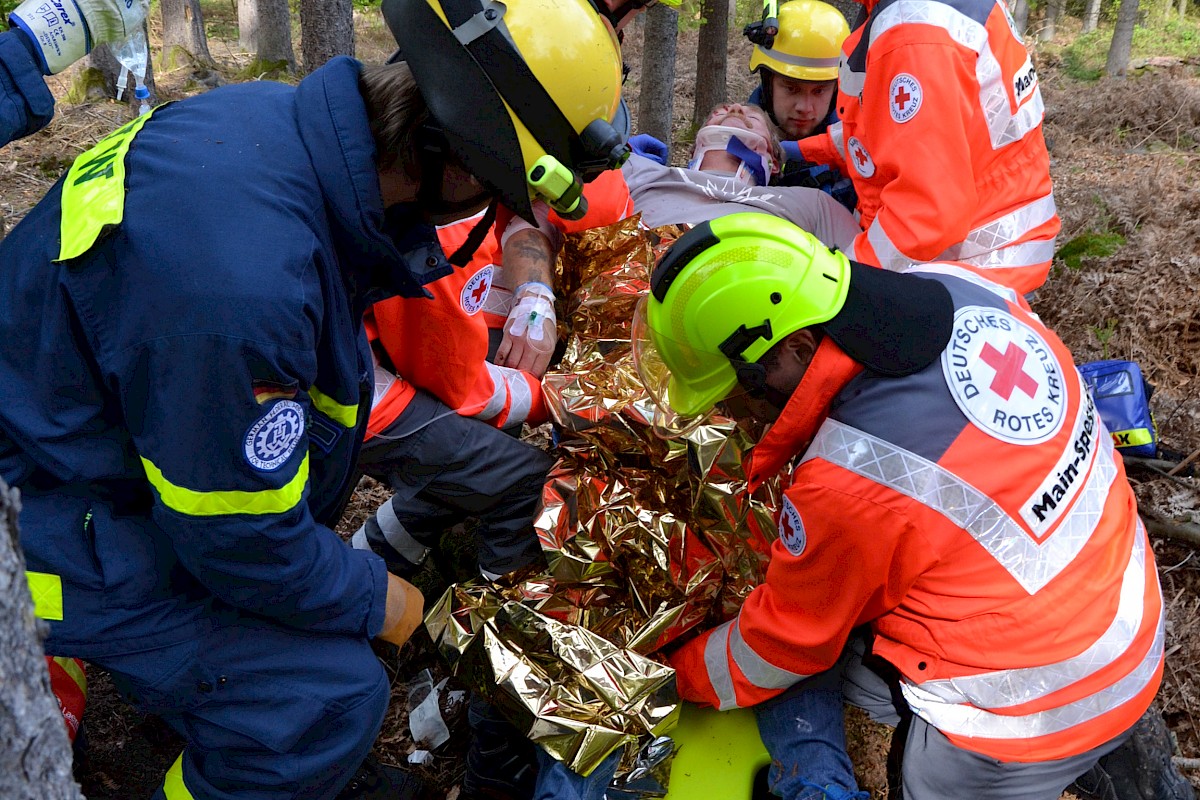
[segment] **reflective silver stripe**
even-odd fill
[[[727,642],[730,629],[736,620],[736,618],[713,629],[705,645],[704,659],[709,681],[713,688],[718,700],[718,709],[723,711],[738,707],[727,655]]]
[[[1145,610],[1146,570],[1144,529],[1138,520],[1131,557],[1123,574],[1118,608],[1112,622],[1090,647],[1078,655],[1055,663],[1037,667],[1007,669],[966,677],[928,681],[915,685],[923,693],[945,703],[967,703],[980,708],[994,709],[1018,705],[1050,694],[1085,678],[1112,663],[1131,647],[1141,627]]]
[[[977,53],[976,78],[980,88],[979,102],[987,123],[993,150],[1019,140],[1040,124],[1044,114],[1044,106],[1039,88],[1035,89],[1032,97],[1012,113],[1008,91],[1001,67],[990,47],[986,27],[946,4],[932,0],[900,0],[882,11],[872,24],[870,46],[881,36],[893,27],[904,24],[927,24],[941,28],[957,43]]]
[[[1070,564],[1094,532],[1117,470],[1109,448],[1099,447],[1091,471],[1074,507],[1056,530],[1040,543],[984,493],[939,465],[893,444],[829,418],[819,430],[802,461],[820,458],[894,490],[929,507],[966,531],[998,561],[1029,594],[1036,593]]]
[[[912,266],[904,272],[921,274],[926,273],[950,275],[987,290],[1007,301],[1020,305],[1020,295],[1013,289],[992,282],[974,272],[952,264],[926,263]]]
[[[763,48],[757,45],[755,49],[762,55],[780,62],[796,66],[814,68],[831,68],[838,67],[840,60],[840,55],[829,58],[812,58],[792,55],[776,50]]]
[[[363,524],[352,536],[350,542],[352,548],[362,550],[371,550],[365,526]]]
[[[785,689],[810,676],[789,671],[773,665],[757,654],[743,638],[737,618],[734,618],[729,640],[729,649],[738,668],[751,684],[757,687],[767,689]]]
[[[1055,240],[1039,240],[1009,246],[980,256],[953,259],[984,269],[1016,268],[1042,266],[1048,265],[1052,261],[1055,250]]]
[[[485,366],[489,373],[493,383],[493,392],[484,408],[472,416],[485,421],[491,420],[503,411],[507,397],[507,392],[503,368],[486,361]]]
[[[891,241],[884,230],[877,216],[872,222],[867,231],[867,238],[872,246],[879,264],[882,268],[894,271],[902,271],[917,262],[903,254]]]
[[[901,681],[902,692],[913,711],[942,732],[965,736],[994,739],[1031,738],[1060,732],[1098,717],[1133,699],[1153,680],[1163,657],[1165,615],[1161,615],[1153,644],[1135,669],[1117,682],[1085,698],[1056,708],[1024,715],[1004,715],[962,704],[946,703],[910,684]]]
[[[409,562],[413,564],[421,564],[426,556],[429,549],[414,538],[406,529],[397,516],[390,500],[381,506],[376,513],[376,521],[388,544]]]
[[[398,379],[397,376],[380,365],[377,362],[374,368],[374,388],[372,400],[372,409],[378,406]]]
[[[507,391],[509,406],[509,411],[504,425],[511,425],[526,421],[532,406],[532,392],[523,373],[518,370],[507,368],[502,368],[504,372],[504,385]]]
[[[845,161],[845,149],[843,124],[840,120],[828,126],[827,131],[836,149],[843,161]]]
[[[507,317],[513,308],[514,296],[511,291],[497,284],[497,274],[494,272],[492,286],[485,299],[481,309],[486,313]]]
[[[1017,264],[1037,264],[1050,260],[1053,256],[1054,241],[1026,242],[1024,246],[1032,248],[1017,258],[1016,251],[1009,247],[1018,242],[1031,231],[1053,219],[1057,214],[1055,201],[1052,192],[969,232],[962,242],[951,246],[935,260],[949,260],[962,261],[986,267],[985,263],[977,263],[975,259],[985,259],[995,252],[1007,249],[1012,250],[1013,255],[1005,255],[1004,258]],[[997,266],[1006,266],[997,262]]]
[[[839,69],[839,91],[851,96],[857,97],[861,100],[862,95],[865,84],[865,72],[857,72],[852,69],[845,58],[840,60]]]

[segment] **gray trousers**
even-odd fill
[[[495,577],[530,564],[542,552],[532,523],[539,510],[543,485],[554,462],[548,454],[476,419],[463,417],[428,394],[418,391],[409,405],[391,426],[363,444],[358,466],[370,476],[388,485],[396,493],[351,539],[355,547],[372,550],[384,557],[390,572],[410,579],[446,529],[471,516],[480,520],[478,558],[480,569]]]
[[[846,701],[866,711],[873,720],[896,728],[892,761],[899,757],[898,777],[893,763],[889,765],[889,782],[899,783],[901,800],[1057,800],[1068,786],[1095,765],[1101,757],[1116,749],[1129,736],[1127,732],[1100,746],[1077,756],[1045,762],[1006,762],[957,747],[944,735],[912,712],[900,693],[897,674],[886,663],[866,655],[870,636],[855,633],[847,646],[851,653],[846,665],[843,692]]]

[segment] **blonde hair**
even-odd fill
[[[419,178],[418,133],[422,125],[430,119],[428,108],[420,92],[416,81],[405,62],[381,65],[363,65],[359,77],[359,88],[365,102],[371,131],[376,147],[376,165],[381,170],[398,167],[410,177]]]

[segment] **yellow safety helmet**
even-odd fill
[[[586,211],[581,185],[605,170],[619,167],[629,153],[625,140],[613,126],[619,105],[622,76],[620,49],[612,28],[587,0],[383,0],[382,11],[436,124],[436,133],[465,167],[512,211],[533,222],[531,199],[541,198],[562,215],[575,219]]]
[[[791,0],[778,6],[778,29],[771,44],[755,44],[749,64],[752,74],[764,69],[793,79],[808,81],[837,80],[842,45],[850,32],[846,19],[838,9],[820,0]]]

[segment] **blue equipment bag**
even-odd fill
[[[1118,360],[1106,360],[1082,364],[1078,368],[1093,397],[1098,413],[1112,437],[1115,445],[1122,454],[1143,457],[1154,457],[1157,452],[1157,435],[1148,402],[1153,390],[1145,380],[1138,365],[1134,362]]]

